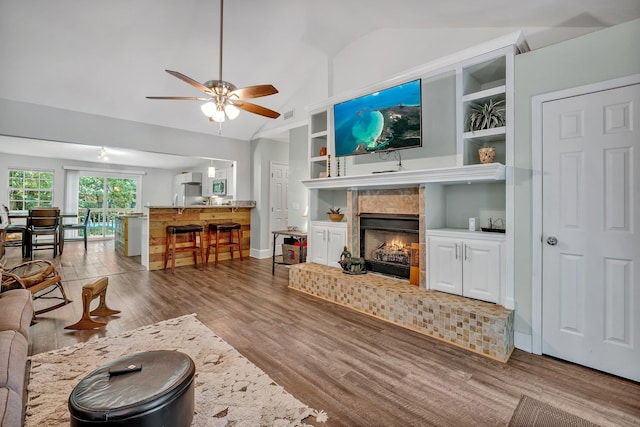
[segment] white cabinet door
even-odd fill
[[[502,269],[501,256],[501,245],[499,242],[476,240],[464,240],[462,243],[462,255],[463,259],[462,278],[462,295],[468,297],[496,303],[499,303],[500,281],[500,273]]]
[[[346,244],[346,223],[342,223],[333,225],[330,223],[318,221],[310,224],[310,231],[308,235],[308,257],[311,262],[340,268],[339,261],[342,253]]]
[[[461,295],[463,291],[461,244],[459,239],[440,237],[430,237],[428,247],[428,264],[427,266],[429,279],[430,289]]]
[[[438,231],[428,237],[428,285],[430,289],[441,291],[494,303],[500,303],[500,294],[504,281],[504,237],[495,235],[484,236],[476,232],[450,231]]]
[[[328,239],[327,246],[326,263],[327,265],[340,268],[340,257],[346,245],[346,227],[327,227],[327,231]]]
[[[327,227],[314,225],[311,225],[308,240],[308,253],[310,261],[316,263],[326,265],[327,263]]]

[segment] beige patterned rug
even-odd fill
[[[323,422],[327,419],[326,413],[308,407],[287,392],[267,375],[209,329],[191,314],[165,321],[114,336],[96,339],[84,343],[32,356],[26,412],[25,426],[68,426],[70,422],[67,400],[73,388],[85,375],[106,362],[127,354],[151,350],[178,350],[187,354],[194,360],[196,367],[195,390],[195,413],[192,426],[305,426],[304,420],[314,418],[316,422]]]

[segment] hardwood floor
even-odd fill
[[[216,269],[211,262],[204,270],[188,267],[148,272],[139,264],[139,257],[126,258],[118,256],[113,249],[113,242],[90,242],[86,254],[81,242],[66,244],[64,254],[54,260],[74,303],[37,317],[39,322],[31,327],[30,355],[88,340],[92,337],[112,335],[162,320],[196,312],[199,319],[301,401],[314,408],[326,410],[330,418],[325,426],[506,426],[523,393],[604,426],[640,426],[640,384],[569,363],[516,350],[507,364],[503,364],[382,321],[288,289],[288,269],[279,265],[272,277],[270,259],[221,261]],[[122,310],[121,315],[110,319],[106,328],[90,331],[71,331],[63,329],[81,317],[81,287],[92,278],[109,276],[108,302],[111,307]],[[7,266],[20,262],[20,248],[7,248]],[[42,251],[36,256],[45,257],[48,253]]]

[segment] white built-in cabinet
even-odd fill
[[[328,172],[328,162],[333,152],[333,145],[330,130],[332,126],[331,122],[332,112],[330,109],[321,109],[310,114],[309,137],[309,146],[308,150],[309,156],[309,174],[310,178],[321,178],[323,174]]]
[[[333,141],[333,105],[346,99],[339,97],[309,108],[309,179],[303,182],[310,190],[310,232],[318,234],[310,238],[309,252],[314,254],[314,245],[322,243],[326,230],[314,226],[314,220],[323,219],[328,207],[335,206],[346,208],[346,193],[349,188],[381,188],[419,186],[425,187],[425,233],[456,230],[461,233],[468,228],[468,218],[476,218],[480,227],[488,227],[489,219],[501,219],[506,233],[473,232],[473,237],[447,236],[456,241],[437,240],[436,255],[422,255],[421,262],[427,262],[426,287],[502,304],[508,308],[514,308],[513,255],[514,189],[513,174],[507,172],[513,165],[514,125],[513,74],[515,54],[529,49],[521,33],[515,33],[497,40],[414,69],[408,74],[402,74],[402,81],[417,77],[427,81],[435,76],[455,73],[455,139],[455,164],[436,169],[408,170],[386,174],[336,176]],[[479,130],[471,129],[469,118],[472,108],[491,102],[503,102],[505,125]],[[494,147],[497,153],[493,164],[481,164],[477,150],[488,146]],[[441,142],[429,127],[423,127],[422,134],[424,146]],[[311,261],[327,264],[323,251],[319,250],[317,256],[310,257]],[[462,265],[455,269],[445,262],[452,257]],[[434,102],[428,95],[423,93],[423,102]],[[388,87],[401,82],[390,78]],[[326,146],[326,156],[319,151]],[[458,247],[458,259],[454,257]]]
[[[440,230],[427,233],[428,263],[428,280],[431,289],[495,303],[500,301],[501,292],[504,286],[504,235],[491,235],[479,232],[468,232],[456,230]]]
[[[347,235],[346,222],[341,222],[337,223],[328,221],[312,221],[308,233],[308,260],[315,263],[336,267],[340,267],[339,263],[340,257],[346,245]]]

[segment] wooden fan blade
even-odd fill
[[[194,80],[187,76],[175,71],[169,70],[164,70],[168,73],[174,76],[191,85],[199,90],[200,90],[206,93],[210,93],[210,89],[198,82]]]
[[[204,101],[208,101],[212,98],[191,97],[177,97],[157,96],[148,96],[145,98],[150,99],[173,100],[191,100]]]
[[[270,109],[251,103],[238,101],[234,101],[233,105],[240,109],[256,114],[275,119],[279,117],[280,113]]]
[[[273,85],[267,84],[269,85],[259,85],[240,88],[231,92],[230,95],[236,95],[240,99],[248,99],[271,95],[278,93],[278,91]]]

